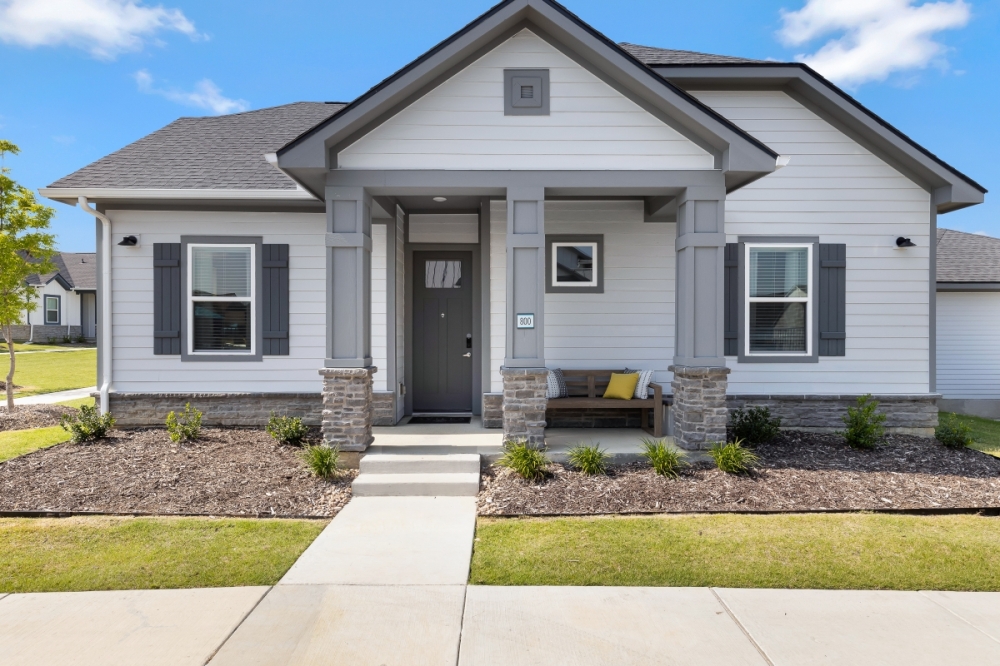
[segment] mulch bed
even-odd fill
[[[632,512],[688,512],[923,509],[1000,507],[1000,459],[969,449],[949,450],[933,439],[891,434],[875,451],[851,450],[838,435],[784,432],[772,442],[755,449],[761,460],[760,467],[749,475],[737,476],[718,471],[711,463],[694,463],[676,481],[659,477],[647,465],[635,464],[614,468],[608,476],[587,476],[555,464],[550,477],[538,483],[526,482],[508,470],[492,466],[484,476],[478,503],[480,515],[601,514]]]
[[[28,511],[229,515],[236,516],[302,516],[333,517],[350,499],[350,484],[357,472],[347,470],[333,482],[313,477],[299,458],[300,448],[279,445],[262,430],[204,428],[198,441],[179,444],[171,443],[165,430],[114,430],[108,438],[88,444],[63,444],[0,463],[0,511]]]
[[[0,431],[17,430],[54,426],[59,425],[62,415],[79,411],[70,407],[57,405],[15,405],[14,410],[8,410],[4,404],[0,409]]]

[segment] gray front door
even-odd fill
[[[414,274],[413,279],[413,412],[472,412],[472,309],[472,252],[450,251],[433,252],[428,251],[413,253]]]

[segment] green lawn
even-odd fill
[[[78,517],[55,519],[0,519],[0,592],[32,592],[274,585],[324,527],[328,521],[185,518],[145,518]]]
[[[24,430],[4,431],[0,433],[0,462],[7,460],[29,453],[38,449],[44,448],[70,440],[70,433],[66,431],[60,426]]]
[[[714,515],[532,519],[479,519],[470,579],[472,584],[505,585],[714,586],[718,587],[905,590],[926,589],[1000,591],[1000,518],[963,515],[923,516],[868,514],[782,515]]]
[[[975,442],[971,447],[994,456],[1000,457],[1000,422],[993,420],[974,416],[958,415],[946,412],[939,412],[939,421],[952,417],[956,418],[970,427]]]
[[[15,393],[18,397],[93,386],[96,382],[96,349],[82,349],[78,350],[56,353],[23,354],[16,357],[14,385],[24,387]],[[8,366],[0,359],[0,373]]]

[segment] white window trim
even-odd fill
[[[256,319],[257,315],[256,298],[256,252],[255,245],[251,243],[189,243],[187,247],[188,251],[187,259],[187,291],[185,295],[187,302],[187,340],[188,356],[253,356],[259,343],[256,337]],[[249,280],[250,284],[250,296],[244,297],[194,296],[193,263],[193,252],[194,248],[250,248]],[[250,345],[249,349],[244,351],[195,350],[194,343],[194,306],[195,302],[250,302],[250,327],[249,331]]]
[[[744,354],[748,357],[811,357],[813,352],[813,312],[816,287],[813,275],[814,243],[754,243],[746,242],[744,246],[744,310]],[[750,297],[751,281],[751,265],[750,258],[751,248],[807,248],[807,297]],[[806,352],[751,352],[750,325],[750,303],[766,303],[768,302],[788,303],[799,302],[806,302]]]
[[[61,308],[62,300],[59,295],[49,294],[43,294],[43,320],[45,325],[61,325]],[[48,320],[48,314],[50,311],[47,307],[47,303],[50,298],[56,300],[56,307],[54,311],[56,314],[56,319],[53,323]]]
[[[552,273],[551,278],[552,286],[563,288],[593,288],[598,286],[599,268],[598,264],[599,260],[598,242],[594,241],[582,241],[578,242],[568,241],[553,241],[551,244],[551,250],[552,254],[551,259]],[[592,261],[593,261],[591,281],[585,282],[562,282],[557,280],[557,252],[559,247],[579,247],[581,246],[590,246],[593,250]]]

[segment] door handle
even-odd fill
[[[462,357],[467,358],[471,358],[471,352],[468,352],[462,355],[464,356]]]

